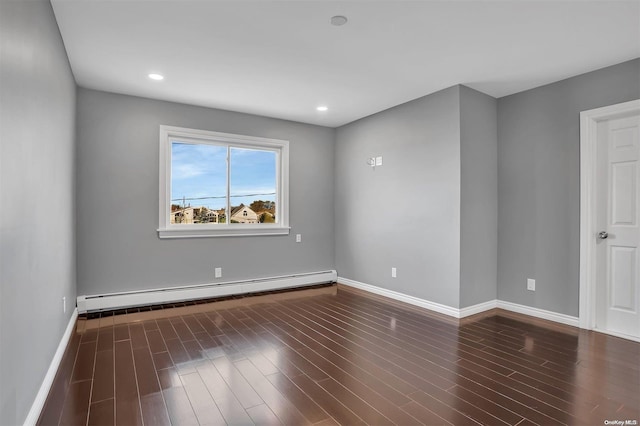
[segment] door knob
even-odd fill
[[[608,232],[604,231],[602,231],[598,233],[598,238],[601,239],[607,239],[609,235]]]

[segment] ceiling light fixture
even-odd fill
[[[161,75],[156,73],[151,73],[147,75],[149,76],[148,77],[153,80],[160,81],[164,79],[164,76]]]
[[[347,23],[348,19],[345,16],[338,15],[331,17],[330,21],[332,25],[337,26],[341,26]]]
[[[319,106],[315,109],[317,109],[317,111],[323,112],[328,110],[328,107],[326,106]]]

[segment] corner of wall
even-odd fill
[[[336,145],[336,183],[335,220],[336,266],[341,276],[458,309],[459,297],[459,222],[460,206],[459,86],[453,86],[389,109],[341,127],[337,130]],[[373,170],[365,162],[366,156],[384,156],[383,165]],[[362,214],[363,206],[373,206],[376,215]],[[397,278],[391,276],[391,267],[397,268]],[[386,194],[382,203],[378,194]],[[394,218],[388,221],[379,218]]]
[[[498,198],[497,163],[497,100],[492,97],[469,87],[460,85],[460,160],[461,184],[460,281],[460,307],[464,308],[497,299],[497,226]]]

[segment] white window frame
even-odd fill
[[[289,222],[289,141],[274,139],[217,132],[161,125],[159,143],[159,227],[157,231],[159,238],[187,238],[210,237],[249,236],[270,235],[288,235],[290,231]],[[231,147],[265,149],[276,153],[276,205],[278,210],[277,217],[278,223],[270,224],[232,224],[230,220],[230,212],[226,213],[228,217],[225,224],[170,224],[171,176],[171,163],[172,143],[175,139],[189,143],[198,144],[223,145]],[[229,161],[227,157],[227,194],[229,191]]]

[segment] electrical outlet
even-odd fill
[[[397,269],[394,267],[392,267],[391,270],[391,276],[392,278],[396,278],[397,276]]]
[[[221,278],[222,276],[222,268],[220,267],[216,267],[215,270],[215,278]]]
[[[381,156],[377,156],[379,157],[375,157],[375,166],[382,166],[383,164],[383,157]]]
[[[302,240],[301,234],[296,234],[296,243],[300,243]]]
[[[531,291],[535,291],[535,279],[527,279],[527,290]]]
[[[66,313],[66,297],[62,297],[63,307],[63,313]]]

